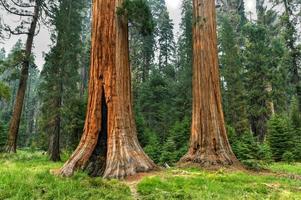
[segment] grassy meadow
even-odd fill
[[[197,169],[183,169],[173,168],[154,173],[144,177],[140,180],[119,181],[115,180],[105,180],[101,178],[91,178],[83,172],[79,172],[70,178],[66,178],[54,176],[50,173],[50,169],[56,169],[62,166],[63,162],[57,163],[48,162],[47,156],[39,152],[20,151],[15,155],[0,154],[0,199],[19,200],[103,200],[101,199],[114,200],[140,199],[145,200],[188,200],[193,199],[198,200],[225,200],[239,199],[252,200],[270,199],[281,200],[301,200],[301,164],[274,163],[269,166],[270,170],[266,172],[259,173],[251,172],[230,172],[226,170],[221,170],[214,172],[210,172]]]

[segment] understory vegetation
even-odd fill
[[[78,172],[71,178],[59,177],[49,173],[62,166],[63,162],[56,163],[50,162],[45,154],[39,151],[22,150],[16,155],[0,154],[0,199],[21,200],[29,200],[40,199],[38,200],[63,199],[67,200],[76,199],[99,200],[130,200],[138,197],[142,200],[165,200],[218,199],[246,199],[262,200],[270,199],[297,200],[301,199],[301,163],[274,163],[266,167],[272,171],[270,172],[255,173],[246,171],[237,172],[224,169],[214,172],[210,172],[192,168],[188,169],[180,168],[173,168],[152,173],[142,179],[123,181],[111,180],[107,180],[100,178],[91,178],[86,173]],[[135,198],[131,192],[132,183],[133,181],[137,191]],[[63,155],[63,160],[67,159],[67,155]]]
[[[128,200],[132,199],[130,190],[126,185],[121,183],[116,180],[111,180],[111,181],[100,178],[93,178],[88,176],[87,174],[78,172],[71,178],[57,177],[50,173],[50,170],[56,170],[61,167],[63,163],[56,163],[50,162],[46,155],[43,155],[43,152],[19,151],[17,155],[0,154],[0,199],[21,200],[29,200],[40,199],[47,200],[56,199],[60,200],[83,199],[91,200],[108,199],[121,199]]]

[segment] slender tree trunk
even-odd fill
[[[60,135],[61,121],[60,116],[56,116],[55,121],[55,126],[53,132],[49,137],[49,146],[48,153],[51,161],[56,162],[61,160],[60,155]]]
[[[61,116],[62,98],[61,96],[63,92],[63,85],[61,79],[58,86],[60,93],[59,91],[59,95],[55,101],[55,105],[54,106],[57,111],[56,115],[54,119],[54,124],[52,127],[54,128],[49,137],[49,142],[48,153],[51,161],[56,162],[60,161],[61,160],[60,155],[60,141],[61,123]]]
[[[9,131],[8,136],[8,141],[6,147],[6,151],[10,153],[16,153],[17,140],[20,122],[24,100],[27,85],[27,81],[29,72],[29,64],[32,51],[33,41],[38,20],[40,10],[40,6],[37,2],[34,9],[34,17],[33,17],[27,38],[26,45],[25,53],[25,57],[22,64],[20,80],[15,103],[12,117],[10,123]]]
[[[188,152],[180,161],[180,164],[188,165],[192,165],[196,164],[203,167],[212,168],[216,168],[233,165],[239,165],[239,163],[232,151],[227,137],[224,120],[221,98],[219,72],[217,46],[216,21],[215,8],[215,1],[209,0],[194,0],[193,2],[194,10],[193,41],[193,106],[192,123],[190,145]]]
[[[70,176],[77,168],[87,169],[93,176],[102,175],[107,178],[123,178],[141,172],[146,172],[155,169],[156,165],[150,160],[141,147],[138,142],[132,107],[132,97],[131,93],[128,42],[128,33],[127,18],[124,16],[117,16],[116,11],[117,7],[122,5],[123,0],[93,0],[92,45],[88,103],[86,119],[83,135],[79,145],[71,157],[65,164],[61,170],[61,175]]]

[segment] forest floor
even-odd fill
[[[198,169],[183,169],[173,168],[151,174],[144,174],[135,178],[124,181],[110,180],[105,180],[101,178],[90,178],[84,172],[79,172],[70,178],[65,178],[54,176],[50,173],[50,170],[59,168],[63,163],[53,163],[48,161],[47,156],[40,152],[18,151],[18,154],[14,155],[0,154],[0,200],[8,199],[13,200],[51,199],[56,200],[100,200],[104,199],[111,200],[126,200],[131,199],[154,200],[189,200],[193,199],[198,200],[208,199],[219,200],[235,200],[250,199],[259,200],[263,199],[296,200],[301,200],[301,163],[290,164],[280,163],[274,163],[269,166],[270,172],[257,173],[244,171],[245,172],[238,172],[223,170],[212,172],[205,171]]]

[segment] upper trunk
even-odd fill
[[[149,159],[140,146],[138,142],[137,135],[132,108],[132,97],[131,93],[128,42],[128,31],[127,18],[124,16],[117,16],[116,11],[117,7],[122,5],[123,0],[93,0],[93,7],[92,38],[92,45],[88,105],[85,125],[83,135],[79,145],[71,157],[65,164],[61,170],[61,174],[69,176],[78,168],[84,168],[88,167],[92,175],[102,175],[109,178],[122,178],[140,172],[148,171],[156,168],[155,164]]]
[[[204,167],[218,167],[228,165],[238,164],[238,161],[232,151],[227,138],[222,107],[221,98],[219,72],[218,60],[216,27],[215,8],[215,2],[211,0],[194,0],[193,4],[194,20],[195,22],[193,28],[193,104],[192,123],[190,145],[189,151],[181,160],[182,163],[196,163]]]

